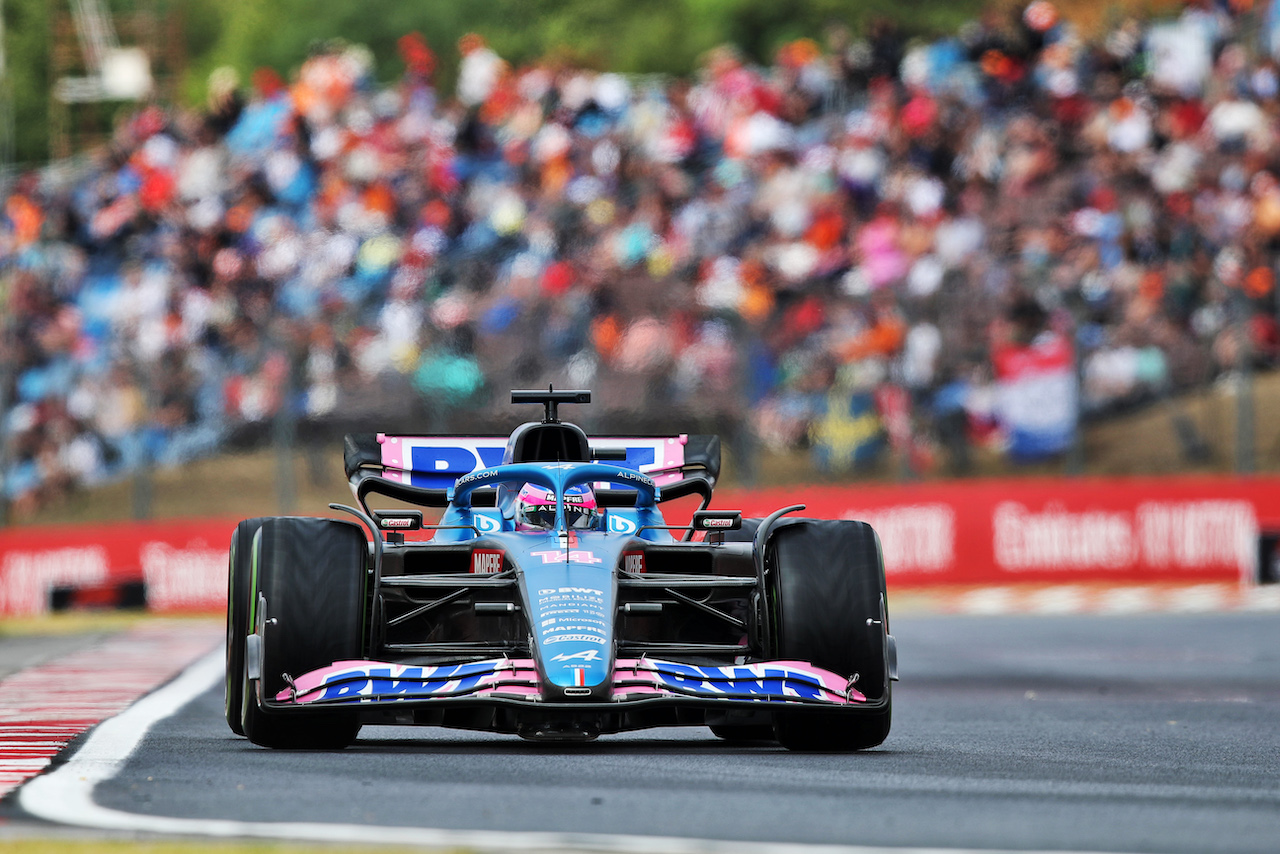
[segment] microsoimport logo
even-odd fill
[[[608,526],[610,533],[629,534],[635,533],[638,529],[637,523],[630,519],[623,516],[617,516],[610,514],[608,518]]]

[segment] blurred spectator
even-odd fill
[[[594,386],[604,410],[626,410],[748,424],[768,448],[812,448],[818,464],[838,472],[892,450],[909,468],[967,470],[971,447],[1013,443],[1036,409],[1009,378],[1009,342],[1079,361],[1081,409],[1094,414],[1207,381],[1248,361],[1274,366],[1280,348],[1271,257],[1280,234],[1277,60],[1251,36],[1249,4],[1191,3],[1179,16],[1152,23],[1127,18],[1090,42],[1047,0],[1006,15],[992,11],[951,37],[910,45],[890,22],[876,22],[864,40],[834,26],[824,48],[806,38],[782,46],[770,67],[754,67],[730,46],[710,51],[693,80],[632,79],[547,61],[513,69],[474,33],[463,38],[456,101],[434,91],[435,53],[419,33],[397,42],[406,73],[397,86],[378,86],[368,50],[336,41],[316,47],[290,80],[260,68],[243,89],[230,69],[215,70],[202,116],[151,104],[120,126],[112,145],[81,172],[57,164],[10,187],[0,221],[0,277],[4,302],[5,495],[21,509],[144,464],[177,465],[282,412],[319,421],[387,414],[394,401],[421,400],[410,414],[443,429],[453,413],[499,404],[507,387],[551,382]],[[1018,445],[1024,458],[1061,451],[1057,441]]]

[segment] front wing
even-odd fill
[[[385,706],[405,704],[422,705],[461,699],[524,703],[536,708],[550,701],[567,706],[577,705],[544,697],[536,666],[532,659],[500,658],[456,664],[417,666],[362,660],[342,661],[300,676],[274,698],[272,709],[346,705]],[[825,707],[865,706],[867,699],[847,678],[800,661],[771,661],[725,666],[696,665],[643,658],[618,660],[614,666],[611,706],[621,708],[630,703],[659,700],[767,704],[790,704]]]

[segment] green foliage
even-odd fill
[[[221,64],[235,67],[245,81],[255,67],[270,66],[285,74],[297,68],[314,45],[337,38],[367,45],[373,52],[381,80],[395,79],[402,68],[395,41],[414,29],[424,35],[438,55],[438,82],[450,92],[458,64],[457,39],[468,31],[481,33],[500,55],[516,65],[553,55],[594,67],[630,73],[691,74],[704,52],[721,43],[736,43],[750,59],[768,63],[781,43],[803,35],[820,40],[831,23],[842,23],[858,33],[876,16],[896,19],[908,34],[927,34],[953,29],[978,11],[982,0],[685,0],[465,0],[322,2],[309,0],[109,0],[113,12],[149,8],[162,14],[172,9],[181,15],[189,68],[179,91],[188,104],[203,102],[208,74]],[[10,86],[16,119],[18,160],[43,160],[47,152],[50,15],[70,9],[69,0],[3,0]]]
[[[379,75],[387,79],[399,73],[401,67],[395,43],[400,36],[415,29],[423,33],[443,60],[455,55],[453,44],[473,20],[501,20],[498,0],[470,0],[465,4],[449,2],[405,3],[400,0],[364,0],[358,3],[316,3],[311,0],[276,0],[270,4],[254,0],[214,0],[222,24],[219,36],[210,51],[196,58],[192,70],[202,77],[218,65],[231,65],[246,75],[257,66],[272,66],[283,73],[299,66],[313,46],[336,38],[369,46],[379,64]]]
[[[410,29],[422,32],[438,54],[445,83],[451,82],[457,61],[456,41],[465,32],[480,32],[503,57],[517,64],[550,55],[563,56],[592,66],[631,73],[688,74],[694,70],[699,56],[719,43],[734,42],[751,58],[767,63],[781,43],[803,35],[820,39],[830,23],[842,23],[858,31],[877,15],[895,18],[908,33],[927,33],[954,26],[977,10],[979,0],[951,0],[943,3],[912,0],[795,0],[789,4],[770,0],[470,0],[466,3],[405,4],[399,0],[365,0],[357,4],[286,0],[265,4],[257,0],[212,0],[222,27],[210,51],[192,51],[200,75],[220,64],[231,64],[244,72],[263,64],[285,71],[298,66],[312,44],[337,37],[369,46],[378,60],[380,76],[390,78],[401,69],[394,41]]]
[[[3,84],[11,104],[14,132],[14,157],[17,162],[40,161],[47,156],[48,99],[50,86],[48,42],[49,24],[49,10],[45,0],[4,0],[5,58],[5,77]]]

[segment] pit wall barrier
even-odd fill
[[[1254,582],[1269,578],[1259,544],[1276,543],[1280,524],[1280,478],[1187,478],[1164,479],[992,480],[886,486],[821,486],[718,492],[713,508],[742,510],[746,516],[763,516],[784,505],[804,503],[805,515],[866,520],[880,533],[890,589],[959,585]],[[228,545],[237,519],[201,519],[72,526],[25,527],[0,530],[0,616],[34,615],[59,607],[144,604],[159,613],[220,612],[225,608]]]

